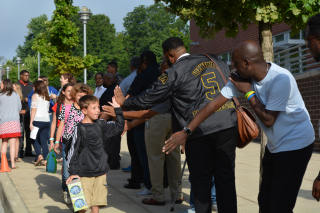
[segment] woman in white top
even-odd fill
[[[49,113],[50,99],[47,88],[46,84],[42,81],[37,81],[33,83],[33,87],[34,93],[32,97],[31,111],[30,126],[31,131],[35,129],[34,127],[38,127],[38,132],[34,141],[33,146],[36,152],[37,156],[35,165],[39,165],[44,158],[46,158],[48,154],[47,136],[48,136],[50,129],[50,120]],[[42,147],[43,157],[41,154],[41,149]],[[43,162],[42,165],[46,165],[46,162]]]
[[[96,86],[94,96],[95,96],[99,99],[106,90],[105,86],[104,88],[103,85],[103,79],[104,73],[99,72],[95,74],[95,80]]]

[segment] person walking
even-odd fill
[[[34,93],[32,96],[31,113],[30,126],[29,124],[30,130],[34,130],[34,126],[38,128],[36,138],[33,145],[37,155],[35,166],[40,165],[47,165],[45,160],[49,152],[48,149],[47,137],[49,133],[50,129],[50,120],[49,113],[50,99],[46,84],[42,81],[38,81],[34,82],[33,87]],[[42,154],[40,153],[42,148]]]
[[[307,23],[308,28],[307,26],[306,39],[307,47],[310,50],[311,54],[316,62],[320,62],[320,13],[318,13],[310,18]],[[320,171],[319,173],[315,180],[314,179],[312,195],[319,203],[320,197]]]
[[[8,143],[10,143],[10,151],[11,169],[19,168],[15,165],[16,149],[16,144],[18,140],[18,137],[21,137],[20,121],[19,117],[19,113],[22,107],[20,98],[18,94],[14,91],[12,81],[7,79],[1,81],[1,87],[0,85],[1,90],[0,97],[0,139],[2,139],[1,152],[1,156],[5,155],[7,151]]]
[[[37,156],[32,153],[32,148],[31,143],[32,145],[32,141],[30,138],[30,130],[29,126],[30,122],[30,108],[28,105],[26,108],[26,112],[23,116],[24,128],[25,133],[24,135],[26,139],[26,144],[25,151],[23,151],[24,149],[24,143],[19,142],[19,158],[28,157],[35,157]],[[28,104],[28,96],[33,88],[33,83],[29,81],[30,75],[28,71],[24,70],[23,69],[20,73],[20,79],[17,83],[21,85],[22,93],[25,100]],[[24,140],[23,138],[19,140]]]
[[[22,109],[21,110],[19,113],[20,117],[21,136],[16,142],[16,154],[15,158],[16,162],[20,162],[21,160],[19,157],[19,147],[23,147],[24,141],[24,131],[23,115],[25,115],[26,111],[27,103],[24,98],[22,92],[21,85],[17,83],[16,83],[14,84],[13,85],[14,91],[19,95],[21,102]]]
[[[201,126],[192,132],[187,128],[187,124],[194,118],[201,108],[211,101],[216,99],[220,93],[220,90],[225,84],[217,69],[216,65],[206,56],[202,54],[189,55],[181,38],[177,37],[171,37],[164,41],[162,45],[164,57],[170,67],[146,90],[134,97],[126,99],[123,95],[120,88],[116,88],[115,93],[115,97],[120,105],[130,109],[149,109],[169,99],[171,103],[172,121],[173,132],[184,131],[184,134],[192,134],[188,139],[186,150],[186,155],[194,197],[196,212],[207,213],[211,212],[211,199],[212,175],[214,174],[215,179],[219,211],[224,212],[237,212],[237,204],[235,184],[235,174],[234,170],[235,162],[235,152],[238,133],[236,112],[233,102],[229,101],[214,114],[207,119]],[[220,68],[226,79],[230,73],[228,65],[221,59],[214,55],[210,54],[210,56]],[[181,150],[185,151],[183,145]]]
[[[309,161],[313,151],[315,137],[315,133],[311,122],[310,117],[298,88],[297,83],[292,74],[287,70],[273,63],[265,61],[260,46],[254,41],[248,40],[238,44],[233,51],[232,58],[237,72],[231,74],[228,82],[219,95],[200,110],[192,121],[186,126],[192,131],[196,131],[197,127],[209,117],[216,112],[219,108],[233,97],[245,95],[256,116],[261,127],[265,133],[268,139],[265,149],[265,154],[262,161],[263,171],[258,200],[261,213],[278,212],[293,212],[300,187]],[[188,135],[181,130],[171,136],[172,140],[168,141],[163,151],[169,152],[174,147],[178,145],[184,145]],[[220,198],[218,181],[216,181],[217,187],[218,207],[220,212]],[[217,180],[216,173],[214,178]],[[187,141],[186,146],[189,146]]]

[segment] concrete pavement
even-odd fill
[[[32,158],[23,158],[21,163],[16,163],[20,168],[8,173],[18,192],[24,201],[29,211],[38,213],[47,212],[53,213],[56,212],[73,212],[71,206],[65,205],[61,196],[61,164],[58,164],[58,169],[56,174],[50,174],[45,172],[45,167],[33,167]],[[236,166],[236,180],[238,208],[238,213],[259,213],[257,199],[259,182],[260,144],[252,143],[242,150],[237,149]],[[169,189],[166,190],[166,206],[150,206],[142,204],[141,201],[144,197],[138,197],[134,194],[141,190],[132,190],[123,188],[123,185],[130,176],[130,173],[125,173],[120,170],[116,171],[112,170],[108,175],[108,206],[100,211],[101,213],[113,212],[132,212],[136,213],[153,212],[162,213],[170,211],[172,201],[169,195]],[[314,153],[310,162],[300,190],[296,206],[294,212],[309,213],[320,212],[320,204],[313,199],[311,192],[313,181],[320,169],[320,153]],[[189,201],[190,185],[188,181],[188,168],[186,167],[183,178],[183,192],[185,200],[182,204],[175,206],[175,213],[189,208]],[[125,135],[121,143],[121,167],[127,167],[130,163],[130,158],[127,147]],[[184,155],[182,155],[182,167],[184,162]]]

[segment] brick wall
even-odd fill
[[[249,25],[247,31],[240,30],[236,38],[226,38],[224,29],[218,33],[217,33],[214,40],[207,40],[200,37],[198,33],[199,29],[196,25],[195,21],[192,19],[190,22],[190,37],[193,42],[199,42],[199,45],[191,45],[190,50],[191,54],[204,53],[211,53],[216,55],[227,52],[232,51],[237,44],[242,41],[250,39],[259,42],[258,31],[258,26],[254,24]],[[277,24],[273,25],[272,31],[274,35],[282,32],[289,31],[290,27],[283,23],[281,24]]]

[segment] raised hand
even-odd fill
[[[320,196],[320,180],[316,179],[315,180],[313,185],[313,189],[312,194],[315,199],[319,202]]]
[[[182,153],[184,153],[186,140],[188,136],[184,130],[177,132],[172,135],[169,139],[165,141],[165,145],[162,150],[162,152],[166,152],[164,153],[168,154],[178,146],[179,146],[180,144]]]
[[[116,96],[113,96],[112,100],[112,104],[111,102],[108,102],[109,104],[115,108],[119,108],[120,106],[115,97]]]
[[[124,102],[126,99],[123,95],[123,94],[120,87],[118,86],[117,85],[114,91],[114,96],[117,102],[120,106],[123,106]]]
[[[114,107],[105,105],[103,106],[102,107],[102,108],[104,112],[102,112],[112,117],[116,117],[114,110]]]

